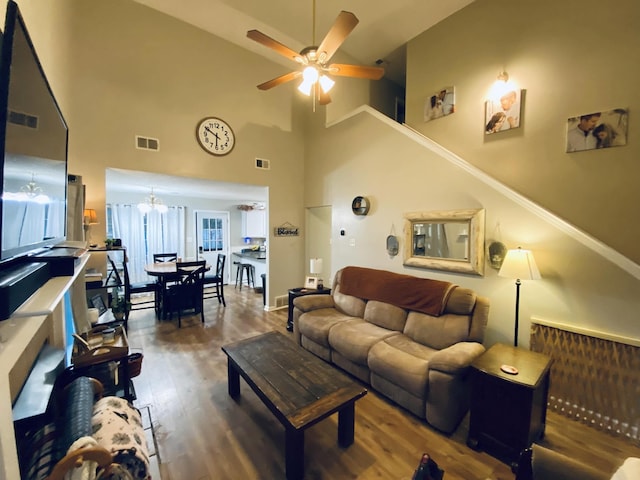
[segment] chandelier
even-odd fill
[[[159,198],[155,196],[153,192],[153,188],[151,188],[151,194],[142,202],[138,203],[137,207],[139,211],[145,214],[155,210],[162,214],[167,212],[168,208]]]
[[[20,192],[13,193],[9,192],[5,193],[3,197],[8,200],[12,200],[30,202],[41,204],[46,204],[51,202],[50,197],[46,195],[41,187],[37,185],[34,179],[34,175],[32,172],[31,181],[21,187]]]

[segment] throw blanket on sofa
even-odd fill
[[[438,316],[442,314],[448,298],[455,285],[449,282],[421,278],[380,270],[358,267],[345,267],[342,271],[340,282],[340,293],[354,296],[368,300],[374,300],[392,304],[405,309],[416,311],[434,316]]]

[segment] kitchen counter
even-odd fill
[[[237,256],[244,259],[263,261],[267,260],[266,259],[266,252],[264,251],[252,251],[248,252],[234,252],[233,255]]]

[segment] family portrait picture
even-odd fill
[[[440,88],[441,89],[429,96],[425,102],[424,109],[424,120],[425,122],[445,116],[455,112],[455,101],[454,86]]]
[[[628,116],[628,109],[618,108],[609,111],[584,114],[577,117],[569,118],[567,124],[567,153],[573,152],[627,145],[626,144]]]
[[[520,127],[521,105],[521,90],[509,90],[501,95],[500,98],[494,101],[488,99],[485,104],[485,134],[491,134]]]

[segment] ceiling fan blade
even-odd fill
[[[321,87],[317,82],[316,84],[316,89],[318,100],[319,105],[326,105],[330,103],[331,103],[331,98],[329,94],[324,92]]]
[[[333,55],[351,32],[359,22],[357,18],[353,13],[345,11],[341,11],[331,28],[319,46],[317,50],[319,58],[321,58],[322,63],[327,62]]]
[[[263,90],[267,90],[282,84],[293,80],[301,76],[302,72],[298,71],[294,71],[281,76],[280,76],[268,81],[261,84],[257,86],[258,89]]]
[[[377,80],[381,78],[384,74],[384,68],[380,67],[376,67],[360,66],[344,64],[331,64],[327,69],[328,73],[332,75],[362,78]]]
[[[257,30],[251,30],[247,32],[247,37],[275,51],[281,55],[286,57],[292,60],[301,63],[302,57],[298,53],[292,50],[288,47]]]

